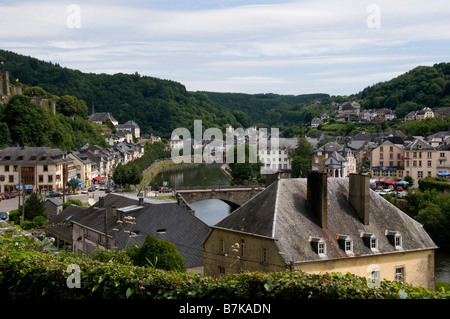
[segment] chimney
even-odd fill
[[[111,218],[116,218],[117,216],[117,212],[116,207],[117,206],[113,205],[109,207],[108,212],[108,217]]]
[[[104,197],[99,197],[98,208],[104,208]]]
[[[308,171],[307,176],[307,204],[318,219],[320,227],[326,229],[327,227],[327,173],[323,172],[315,171]]]
[[[370,190],[370,178],[368,174],[357,174],[353,173],[349,175],[349,199],[350,203],[355,210],[362,221],[364,225],[369,225],[369,212]]]

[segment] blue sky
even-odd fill
[[[126,1],[112,0],[0,1],[0,48],[31,56],[85,72],[114,74],[118,72],[133,73],[178,81],[191,91],[200,90],[226,92],[297,94],[318,93],[341,95],[356,93],[370,85],[391,79],[418,66],[450,61],[450,5],[447,0],[420,1],[416,0],[343,0],[302,0],[298,1],[266,0],[193,0],[145,0]]]

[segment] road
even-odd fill
[[[12,210],[18,209],[18,198],[20,197],[14,197],[16,198],[1,200],[0,205],[0,212],[8,212]],[[77,199],[82,201],[83,202],[88,202],[89,198],[87,194],[80,194],[78,195],[68,195],[66,196],[66,200],[71,199]],[[107,195],[104,191],[96,190],[98,191],[93,192],[95,201],[97,202],[99,197]],[[57,197],[55,198],[62,202],[62,198]],[[92,192],[90,192],[89,195],[92,195]],[[134,193],[128,193],[131,194],[136,194]],[[21,199],[22,202],[22,196],[20,199]]]

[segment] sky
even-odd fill
[[[84,72],[115,74],[121,72],[138,74],[181,82],[190,91],[200,91],[289,94],[327,93],[331,95],[348,95],[357,93],[368,86],[394,78],[418,66],[450,61],[450,3],[446,0],[425,1],[421,0],[301,0],[297,1],[275,0],[125,0],[62,0],[52,1],[0,0],[0,48],[54,63]]]

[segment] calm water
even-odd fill
[[[448,282],[450,282],[450,252],[448,251],[443,251],[439,249],[438,249],[435,254],[435,281]]]
[[[221,170],[220,165],[214,164],[207,165],[202,164],[200,165],[186,165],[172,168],[164,171],[156,177],[152,183],[153,185],[161,186],[165,180],[170,188],[193,187],[207,187],[214,186],[218,187],[225,186],[230,186],[231,182]],[[206,224],[210,226],[214,225],[227,216],[228,216],[231,210],[229,205],[222,201],[214,199],[192,203],[191,206],[195,211],[195,215]]]
[[[169,188],[189,187],[230,186],[231,184],[229,180],[220,169],[220,165],[203,165],[182,166],[170,169],[163,172],[154,181],[152,187],[155,183],[159,186],[163,185],[163,181],[167,181]],[[204,201],[196,202],[191,205],[195,211],[195,215],[209,226],[214,225],[230,214],[230,206],[219,200],[208,200]],[[435,256],[435,281],[450,282],[450,252],[446,252],[438,249]]]

